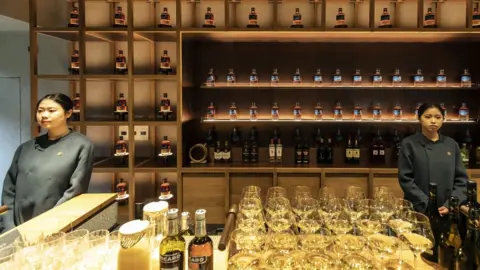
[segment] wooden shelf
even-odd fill
[[[55,80],[64,81],[77,81],[81,78],[80,77],[79,75],[59,74],[38,74],[40,75],[35,75],[33,76],[37,79],[40,79]]]
[[[356,123],[360,124],[365,123],[373,124],[371,123],[380,124],[414,124],[418,123],[418,119],[407,119],[397,120],[389,119],[375,120],[366,118],[361,120],[356,120],[345,118],[341,120],[329,119],[316,120],[314,119],[301,119],[303,120],[285,119],[274,120],[268,119],[259,119],[253,121],[249,119],[239,119],[235,120],[225,119],[220,119],[208,120],[205,118],[201,118],[201,123],[215,124],[216,123],[257,123],[257,122],[264,123],[303,123],[326,124],[339,123],[337,124],[346,123]],[[476,118],[463,121],[457,120],[446,120],[443,124],[475,124],[478,122]]]
[[[248,83],[237,83],[234,85],[227,85],[227,83],[221,82],[216,82],[214,86],[207,86],[206,84],[202,84],[200,88],[205,89],[210,89],[255,90],[261,89],[262,90],[279,90],[286,89],[291,90],[302,89],[311,90],[315,89],[322,90],[380,90],[399,90],[422,91],[435,91],[470,90],[479,90],[478,86],[470,87],[463,87],[458,83],[449,83],[445,86],[441,86],[437,87],[435,83],[426,83],[422,86],[415,86],[411,83],[404,82],[401,86],[393,86],[390,80],[385,80],[381,86],[373,86],[370,80],[372,76],[367,76],[363,75],[364,82],[360,85],[354,85],[350,80],[353,75],[345,76],[345,74],[341,76],[348,77],[348,81],[346,81],[341,84],[335,85],[329,82],[324,82],[319,85],[315,85],[309,80],[298,85],[293,85],[293,83],[281,83],[277,86],[273,86],[268,83],[258,83],[258,85],[251,85]],[[314,72],[312,70],[311,74],[302,74],[307,77],[312,77]],[[291,74],[288,78],[291,81]],[[280,75],[281,80],[284,76]],[[391,77],[391,75],[387,75],[386,77]]]
[[[134,120],[133,124],[136,126],[144,125],[153,126],[174,126],[178,125],[178,122],[176,121],[164,121],[146,120]]]
[[[159,157],[153,158],[136,158],[135,172],[177,172],[177,166],[175,161],[176,157],[172,156],[167,162],[163,159]]]

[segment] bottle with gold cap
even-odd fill
[[[185,240],[181,235],[179,231],[179,224],[178,209],[174,208],[169,209],[167,216],[167,235],[162,241],[160,245],[160,269],[184,269],[185,244]]]
[[[206,222],[206,209],[198,209],[195,213],[195,236],[190,242],[188,248],[188,269],[191,270],[201,269],[202,270],[213,270],[213,242],[211,238],[207,235]]]

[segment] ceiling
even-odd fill
[[[1,15],[0,16],[0,32],[4,32],[23,31],[29,31],[29,24],[25,22],[8,17]]]

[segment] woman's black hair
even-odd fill
[[[71,110],[72,110],[74,105],[72,100],[71,99],[71,98],[64,94],[60,93],[55,93],[51,94],[48,94],[42,98],[37,102],[36,108],[38,111],[38,108],[41,102],[46,99],[49,99],[57,103],[64,109],[65,113],[66,113]]]
[[[445,115],[445,114],[444,110],[440,104],[430,103],[424,103],[419,107],[418,112],[418,119],[420,120],[422,115],[429,109],[431,108],[435,108],[439,110],[442,116],[443,119]]]

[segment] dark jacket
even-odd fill
[[[80,194],[87,192],[93,168],[94,146],[85,136],[80,133],[72,131],[69,134],[57,140],[49,141],[46,134],[26,142],[17,148],[10,168],[5,177],[2,195],[2,203],[8,206],[8,212],[3,217],[4,232],[27,221]]]
[[[449,137],[441,135],[438,141],[433,142],[428,139],[421,133],[417,133],[402,140],[398,168],[398,176],[400,185],[404,193],[405,199],[412,202],[416,211],[424,213],[428,203],[428,190],[430,182],[437,183],[437,206],[448,206],[448,197],[455,196],[459,198],[460,202],[466,199],[466,186],[468,178],[465,167],[462,163],[460,149],[457,143]]]

